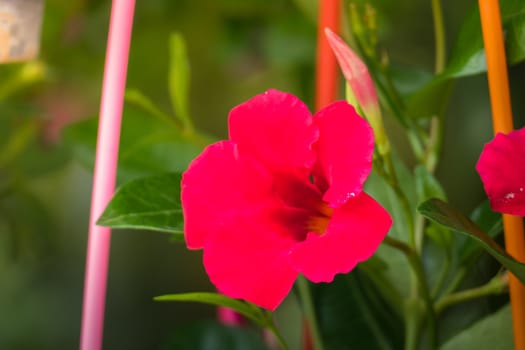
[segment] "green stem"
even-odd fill
[[[394,285],[390,281],[387,277],[380,273],[378,273],[374,268],[369,268],[366,262],[359,264],[360,269],[364,272],[374,286],[374,287],[385,301],[392,309],[398,316],[402,317],[402,312],[401,308],[403,304],[403,299],[400,293]]]
[[[425,276],[420,257],[412,247],[401,241],[388,237],[383,241],[387,244],[403,252],[407,258],[418,284],[419,294],[426,308],[427,316],[429,339],[429,349],[436,349],[437,340],[436,335],[436,314],[434,310],[434,306],[432,300]],[[411,311],[406,316],[407,326],[411,328],[406,330],[411,332],[410,337],[417,337],[417,330],[415,334],[411,333],[419,328],[419,321],[420,317],[418,313]],[[414,300],[412,301],[415,302],[420,299],[413,295],[408,301]],[[407,342],[412,343],[416,343],[417,341],[413,339],[407,339]]]
[[[407,223],[408,227],[409,242],[412,247],[416,246],[415,245],[415,240],[414,219],[411,207],[408,199],[406,195],[402,189],[397,178],[397,175],[390,156],[389,155],[381,159],[386,169],[383,173],[387,181],[399,199],[405,215],[405,219]]]
[[[277,341],[281,349],[282,350],[288,350],[288,347],[284,340],[280,334],[277,330],[272,321],[267,327],[267,328],[273,335]]]
[[[446,50],[445,31],[443,18],[443,14],[440,0],[432,0],[432,9],[434,25],[435,47],[435,70],[436,74],[440,73],[444,70],[446,57]]]
[[[323,350],[324,348],[318,325],[317,321],[314,307],[308,283],[304,276],[300,275],[297,280],[297,284],[301,298],[304,313],[309,325],[313,343],[315,350]]]
[[[444,124],[443,120],[444,120],[442,111],[437,115],[432,117],[430,127],[426,153],[425,158],[425,167],[432,175],[435,171],[441,151],[443,137],[442,132]]]
[[[446,39],[441,0],[432,0],[432,10],[434,26],[435,48],[435,74],[438,75],[444,71],[446,60]],[[440,112],[439,115],[432,118],[429,133],[429,138],[425,160],[425,164],[430,173],[434,173],[441,150],[442,142],[443,118]]]
[[[445,297],[441,298],[435,305],[435,309],[437,314],[441,313],[445,309],[453,305],[470,300],[490,295],[499,294],[505,292],[508,286],[508,275],[506,274],[502,276],[498,275],[493,278],[486,284],[479,287],[461,291],[456,293],[450,294]]]
[[[422,314],[420,304],[420,299],[416,298],[410,298],[405,301],[404,307],[405,317],[405,350],[415,350],[419,348],[419,333],[421,326],[421,316]]]
[[[457,289],[460,284],[463,280],[466,275],[467,271],[467,267],[461,267],[458,271],[454,277],[454,279],[449,283],[447,287],[442,294],[442,298],[446,297],[447,296]]]
[[[436,315],[431,297],[420,258],[418,254],[414,253],[408,257],[409,262],[416,276],[418,282],[420,295],[422,298],[426,308],[427,314],[428,335],[429,347],[432,350],[437,348],[436,323]]]
[[[432,290],[431,295],[432,298],[436,298],[438,295],[449,272],[450,268],[450,262],[451,258],[448,253],[447,256],[443,263],[438,277],[436,281]]]

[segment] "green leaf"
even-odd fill
[[[137,179],[127,183],[117,190],[114,196],[99,219],[97,224],[113,228],[144,229],[172,233],[183,240],[183,219],[180,198],[180,186],[181,176],[178,174],[168,174],[164,175]]]
[[[306,16],[312,23],[316,23],[318,18],[318,0],[293,0],[293,2]]]
[[[408,222],[403,209],[403,206],[398,197],[387,182],[375,172],[372,172],[369,177],[365,185],[365,190],[381,204],[392,215],[393,221],[393,225],[388,235],[404,242],[408,242]],[[389,280],[399,294],[406,297],[410,294],[410,275],[405,272],[411,270],[405,255],[398,250],[382,244],[376,252],[376,256],[388,262],[388,268],[384,273],[384,277]],[[407,195],[411,211],[415,211],[417,198],[416,197],[413,175],[404,165],[400,158],[393,154],[394,158],[393,162],[399,179],[399,183]]]
[[[56,249],[58,239],[56,223],[52,220],[52,216],[45,204],[38,196],[26,189],[21,187],[7,189],[0,198],[0,243],[0,258],[4,253],[15,260],[32,259],[36,262],[43,263],[46,257],[50,255],[56,254]]]
[[[508,31],[506,39],[507,43],[507,49],[508,61],[512,64],[517,63],[525,59],[525,10],[522,13],[513,17],[508,26]]]
[[[163,119],[168,120],[170,117],[159,109],[150,98],[143,94],[140,90],[134,89],[127,89],[125,93],[125,100],[126,102],[137,106],[143,109],[145,112],[162,120]]]
[[[190,71],[189,63],[184,39],[180,33],[171,33],[169,45],[170,51],[169,80],[169,90],[172,104],[175,114],[187,129],[192,129],[192,123],[189,114],[189,109],[188,105],[189,99]]]
[[[12,130],[9,138],[5,144],[4,143],[0,149],[0,169],[5,167],[19,156],[29,145],[32,139],[36,137],[38,130],[38,125],[36,120],[30,119],[29,120],[25,120],[17,127]]]
[[[446,196],[444,191],[440,184],[432,174],[424,166],[420,165],[415,168],[414,175],[415,179],[416,191],[418,199],[418,202],[421,202],[431,198],[438,198],[446,201]]]
[[[418,211],[427,218],[455,231],[462,233],[473,239],[505,267],[515,275],[523,283],[525,283],[525,265],[517,261],[509,255],[488,235],[484,232],[474,223],[468,218],[458,211],[439,199],[430,199],[419,206]]]
[[[235,327],[219,324],[216,322],[206,321],[189,325],[178,327],[167,344],[161,347],[161,350],[179,350],[183,349],[194,350],[220,350],[224,349],[233,350],[263,350],[267,349],[261,336],[254,329],[247,327]]]
[[[445,350],[483,349],[487,349],[510,350],[514,349],[511,315],[510,305],[507,305],[496,312],[488,316],[477,322],[469,328],[463,331],[445,343],[440,349]]]
[[[7,173],[16,176],[24,175],[33,179],[39,176],[47,174],[65,165],[70,160],[70,152],[61,142],[57,143],[43,142],[42,137],[44,133],[43,121],[35,115],[35,111],[27,106],[15,104],[11,105],[0,104],[0,109],[2,113],[0,120],[0,172]]]
[[[479,10],[478,6],[475,6],[466,19],[462,26],[448,65],[442,76],[447,78],[467,76],[479,73],[486,71],[486,62],[484,53]],[[508,59],[509,63],[518,63],[525,58],[525,45],[523,39],[525,28],[525,2],[521,0],[501,0],[500,4],[502,20],[506,36],[506,47],[508,54]]]
[[[427,170],[425,166],[420,165],[415,168],[414,174],[416,190],[419,204],[420,203],[431,198],[438,198],[446,201],[446,196],[444,191],[437,179]],[[438,225],[430,224],[424,232],[437,244],[441,247],[447,249],[452,245],[452,235],[450,231]]]
[[[233,299],[221,294],[206,292],[196,292],[192,293],[186,293],[162,295],[154,298],[155,301],[166,301],[189,302],[194,302],[207,304],[227,307],[250,319],[260,326],[264,327],[268,325],[267,317],[262,311],[262,310],[253,304],[241,300]]]
[[[471,218],[477,225],[493,239],[502,233],[503,228],[502,225],[502,218],[501,214],[492,211],[488,198],[472,212]],[[459,258],[459,262],[463,264],[467,263],[477,256],[483,249],[471,239],[467,239],[463,242],[458,242]]]
[[[418,91],[432,80],[434,76],[431,72],[411,65],[403,65],[392,62],[388,68],[388,72],[397,91],[403,96],[410,96]]]
[[[442,111],[448,100],[453,86],[452,81],[438,78],[431,81],[419,89],[407,99],[407,114],[414,118],[426,118],[442,114]]]
[[[393,65],[389,69],[390,76],[397,90],[406,102],[406,114],[413,118],[426,118],[441,114],[443,107],[446,103],[452,89],[452,82],[444,79],[435,79],[435,75],[427,70],[411,66]]]
[[[143,109],[126,104],[123,116],[118,165],[118,178],[120,183],[136,178],[169,172],[183,172],[189,163],[202,149],[204,142],[197,142],[192,135],[182,132],[174,121],[158,118],[153,115],[145,113]],[[68,126],[65,130],[65,141],[69,146],[74,156],[86,166],[92,170],[94,164],[98,124],[98,118],[91,118]]]
[[[326,350],[357,349],[397,349],[402,348],[402,322],[378,294],[376,289],[358,268],[347,275],[337,275],[331,284],[317,284],[313,286],[313,294],[319,326]]]

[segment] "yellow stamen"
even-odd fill
[[[317,233],[321,235],[324,234],[329,223],[330,219],[330,217],[322,216],[311,216],[307,222],[306,229],[307,227],[308,232],[313,232]]]

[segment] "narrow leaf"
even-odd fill
[[[266,318],[262,311],[256,306],[247,302],[230,298],[221,294],[206,292],[196,292],[192,293],[169,294],[158,296],[153,299],[156,301],[167,301],[190,302],[194,302],[207,304],[227,307],[232,309],[255,322],[259,325],[264,327],[267,326]]]
[[[399,349],[401,345],[401,322],[398,316],[380,296],[377,288],[357,269],[346,275],[337,275],[332,283],[313,285],[313,293],[320,330],[327,350],[336,349]]]
[[[197,142],[194,134],[184,133],[173,119],[163,118],[150,114],[154,111],[146,109],[147,99],[141,105],[135,100],[133,104],[127,103],[124,108],[118,164],[118,177],[119,183],[142,177],[169,172],[181,172],[186,169],[190,161],[199,153],[206,142]],[[64,138],[66,146],[70,149],[74,157],[91,170],[94,164],[98,124],[98,118],[90,118],[70,125],[65,130]],[[135,94],[135,99],[140,95]]]
[[[445,343],[440,349],[444,350],[483,349],[489,349],[510,350],[514,349],[512,330],[511,312],[509,304],[491,315],[488,316],[477,322],[469,328],[463,331]]]
[[[189,115],[188,101],[189,97],[190,71],[185,42],[181,34],[179,33],[172,33],[170,37],[170,44],[169,42],[170,52],[169,81],[169,90],[172,104],[176,117],[180,119],[184,126],[189,129],[192,129],[192,124]]]
[[[125,92],[125,101],[128,103],[133,104],[141,108],[146,112],[160,119],[161,120],[169,122],[170,117],[156,106],[153,101],[139,90],[135,89],[127,89]]]
[[[442,76],[448,78],[472,75],[486,71],[486,62],[483,45],[479,12],[478,6],[474,6],[472,10],[466,18],[462,26],[448,65]],[[521,0],[501,0],[500,2],[502,21],[504,28],[508,61],[512,64],[519,62],[525,58],[525,45],[522,39],[525,32],[525,2]]]
[[[177,235],[183,239],[183,220],[180,199],[180,186],[181,176],[178,174],[167,174],[165,175],[155,176],[143,178],[131,181],[122,186],[115,194],[102,215],[96,224],[113,228],[144,229],[172,233]]]
[[[502,233],[503,228],[502,225],[502,215],[491,210],[488,198],[472,212],[471,218],[477,225],[493,239]],[[459,260],[461,264],[467,263],[478,256],[483,250],[476,242],[470,239],[467,239],[456,246],[459,250]]]
[[[177,327],[164,347],[161,347],[162,350],[184,349],[199,350],[216,350],[220,349],[237,350],[263,350],[267,349],[262,336],[257,330],[251,327],[233,327],[212,321],[200,321],[200,322],[182,325]]]
[[[457,232],[464,234],[473,239],[490,254],[517,277],[523,283],[525,283],[525,264],[519,262],[506,253],[504,249],[497,244],[494,240],[466,216],[446,203],[438,199],[430,199],[419,206],[418,210],[421,214],[429,219]]]

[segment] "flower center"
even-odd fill
[[[316,213],[309,217],[306,222],[306,229],[310,232],[314,232],[320,235],[324,234],[329,223],[333,213],[333,209],[329,207],[322,201],[316,209]]]

